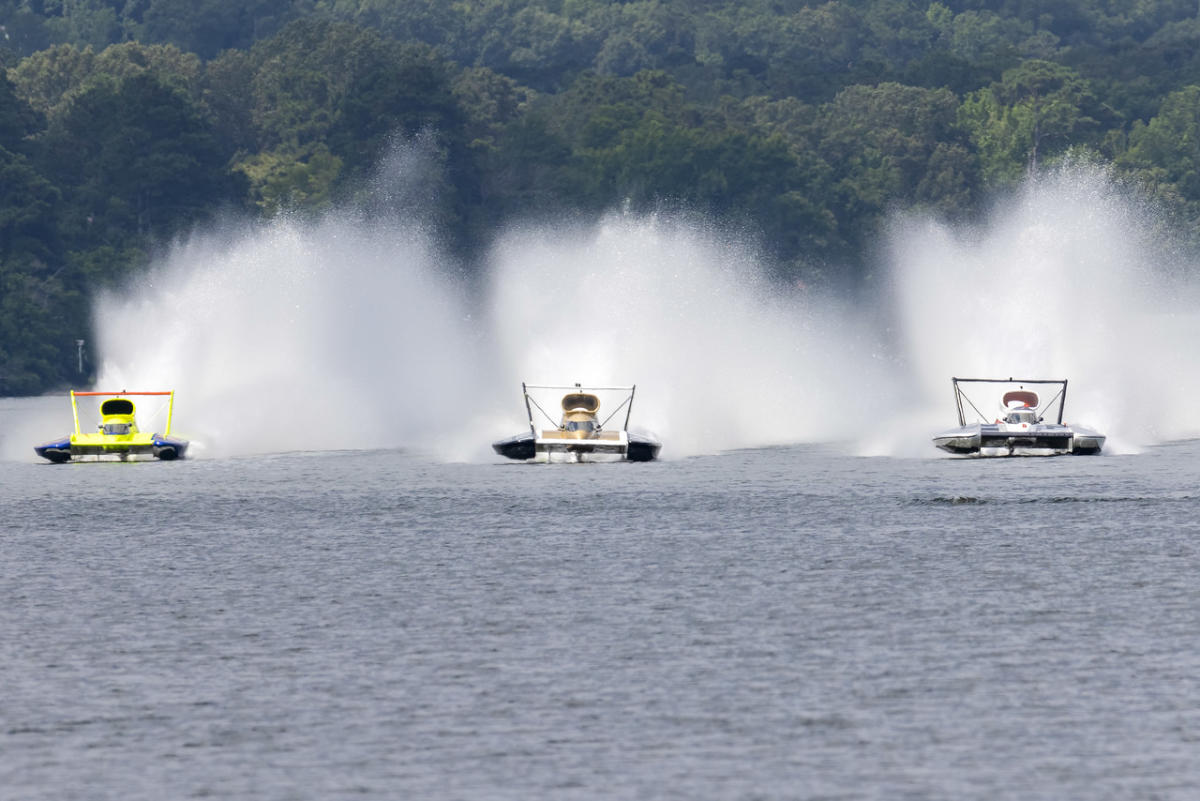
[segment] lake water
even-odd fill
[[[407,451],[303,452],[167,463],[48,465],[29,454],[0,461],[0,798],[9,799],[889,799],[1194,799],[1200,796],[1200,444],[1192,440],[1123,455],[1002,460],[920,458],[858,457],[835,445],[796,445],[642,464],[564,465],[448,463]],[[6,400],[8,414],[31,407]]]

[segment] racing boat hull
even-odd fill
[[[989,456],[1089,455],[1101,453],[1105,439],[1103,435],[1084,428],[1052,424],[1019,427],[1006,424],[982,424],[976,423],[948,430],[935,436],[932,441],[939,449],[953,454]]]
[[[536,437],[531,433],[521,434],[493,443],[492,447],[497,454],[513,460],[545,462],[579,462],[652,461],[656,459],[661,449],[661,443],[651,438],[637,435],[627,435],[623,432],[611,432],[622,436],[609,439],[580,439],[545,436]]]
[[[1063,379],[965,378],[952,377],[952,382],[959,426],[933,436],[934,445],[944,451],[959,455],[998,456],[1038,456],[1068,454],[1099,454],[1105,442],[1105,436],[1082,426],[1064,423],[1063,416],[1068,381]],[[993,423],[966,394],[963,386],[970,386],[973,392],[991,387],[1003,388],[997,416]],[[1042,403],[1038,390],[1044,387],[1058,388],[1048,402]],[[967,411],[977,414],[977,422],[967,423]]]
[[[626,455],[627,461],[652,461],[656,459],[662,446],[660,442],[652,438],[633,435],[629,439]]]
[[[492,448],[497,454],[513,460],[526,460],[533,459],[536,454],[535,436],[531,433],[521,434],[493,443]]]
[[[629,433],[628,422],[636,386],[589,388],[577,383],[573,386],[551,385],[530,385],[522,383],[530,430],[493,443],[492,447],[497,454],[513,460],[545,462],[577,462],[654,461],[659,453],[662,444],[653,436]],[[560,403],[562,413],[561,420],[556,422],[533,396],[529,390],[564,391]],[[602,421],[599,415],[601,399],[597,393],[620,392],[613,400],[620,400],[613,412]],[[534,407],[555,427],[537,429],[534,424]],[[620,409],[626,410],[624,424],[610,429],[607,424]]]
[[[97,435],[82,435],[94,437],[91,441],[81,441],[75,437],[66,437],[34,447],[35,454],[54,463],[64,463],[70,461],[134,461],[154,459],[168,461],[185,458],[189,442],[183,440],[152,435],[141,441],[111,442],[100,441]]]

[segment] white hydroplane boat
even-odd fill
[[[522,386],[529,422],[529,431],[492,444],[497,454],[516,460],[532,460],[544,462],[621,461],[650,461],[656,458],[662,445],[657,439],[647,435],[631,434],[627,429],[636,387],[584,387],[577,383],[573,386],[528,385],[523,382]],[[556,422],[538,403],[531,390],[555,392],[564,391],[560,403],[562,411],[561,420]],[[615,397],[625,397],[602,422],[599,417],[600,399],[597,393],[621,393]],[[534,407],[544,415],[552,427],[539,430],[534,421]],[[623,424],[618,428],[607,428],[609,422],[623,407],[626,411]]]
[[[1105,436],[1082,426],[1063,423],[1063,412],[1068,380],[1016,379],[976,379],[952,378],[959,423],[959,427],[939,433],[932,440],[938,448],[954,454],[988,456],[1082,454],[1099,454],[1103,446]],[[978,385],[1008,385],[1000,400],[1000,412],[990,422],[965,393],[961,384]],[[1027,385],[1059,386],[1057,393],[1046,403],[1040,406],[1037,392],[1027,389]],[[977,417],[977,421],[968,423],[964,408],[964,400]],[[1054,422],[1045,421],[1048,412],[1054,416]]]

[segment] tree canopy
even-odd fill
[[[679,208],[758,233],[780,276],[853,283],[866,273],[870,246],[891,209],[917,207],[948,216],[970,216],[991,193],[1081,150],[1149,191],[1185,232],[1200,242],[1200,9],[1193,0],[1002,0],[459,0],[188,0],[0,0],[0,396],[42,391],[78,379],[75,340],[87,336],[89,298],[99,289],[143,269],[156,248],[226,210],[253,216],[318,213],[361,196],[397,142],[416,142],[430,166],[422,209],[468,266],[507,220],[595,213],[617,206],[641,209]]]

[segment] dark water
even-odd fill
[[[773,448],[643,465],[447,464],[406,452],[324,452],[157,464],[42,465],[30,460],[0,462],[0,677],[0,797],[7,799],[1192,799],[1200,797],[1200,443],[1187,441],[1127,456],[994,460],[862,458],[828,445]]]

